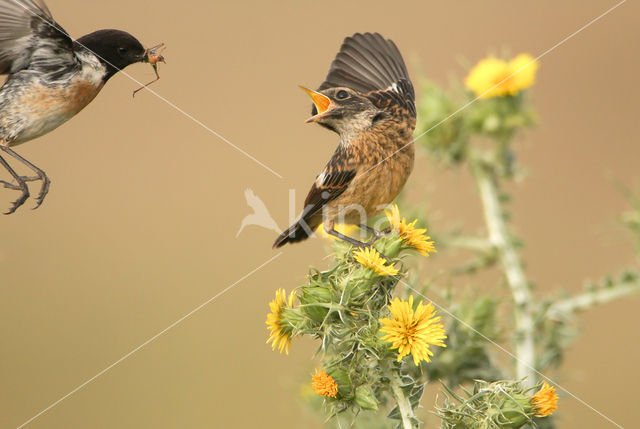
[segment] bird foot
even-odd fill
[[[41,180],[42,184],[38,196],[35,198],[36,204],[32,209],[33,210],[37,209],[42,205],[45,198],[49,191],[51,180],[43,173],[40,177],[40,175],[33,178],[29,178],[28,182],[29,181]]]
[[[377,230],[373,228],[363,224],[359,226],[374,236],[373,237],[369,242],[363,243],[370,247],[372,245],[384,236],[388,235],[392,230],[392,227],[388,227],[383,230]]]
[[[19,176],[20,181],[17,184],[1,180],[0,179],[0,184],[6,188],[18,191],[22,191],[21,197],[14,202],[8,212],[5,212],[6,215],[13,214],[18,208],[24,204],[29,197],[30,193],[26,183],[40,180],[42,183],[40,191],[38,195],[35,199],[36,203],[32,210],[39,208],[42,204],[46,195],[48,194],[51,182],[49,178],[44,174],[40,175],[34,176]]]
[[[9,210],[3,214],[8,215],[13,214],[16,210],[24,204],[30,195],[28,188],[24,182],[20,185],[15,185],[4,181],[0,181],[4,186],[6,188],[15,190],[22,191],[22,195],[16,200],[12,204]]]
[[[43,202],[49,190],[50,185],[50,181],[45,173],[36,166],[15,152],[7,146],[0,146],[0,150],[5,153],[18,160],[33,171],[37,175],[33,176],[19,176],[16,172],[1,155],[0,158],[0,164],[10,173],[13,178],[14,183],[3,181],[0,182],[6,188],[22,191],[21,197],[13,203],[10,209],[6,214],[13,214],[19,207],[23,205],[30,195],[27,183],[40,180],[42,182],[39,194],[36,198],[36,205],[33,209],[37,209]]]
[[[0,180],[0,184],[1,184],[6,188],[14,190],[22,190],[23,188],[19,185],[14,184],[6,181]]]

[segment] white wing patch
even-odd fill
[[[324,171],[316,177],[316,185],[319,186],[325,185],[324,184],[324,182],[327,176],[326,172]]]
[[[400,91],[397,85],[398,84],[394,82],[394,83],[387,88],[386,87],[386,91],[393,91],[399,94],[400,94]]]

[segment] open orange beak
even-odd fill
[[[299,87],[308,94],[312,100],[318,112],[319,113],[309,118],[306,122],[316,122],[320,119],[324,117],[329,115],[330,113],[336,106],[331,99],[324,95],[316,91],[310,89],[303,86]]]

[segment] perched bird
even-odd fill
[[[149,61],[149,53],[136,38],[124,31],[110,29],[96,31],[73,41],[63,28],[55,22],[48,8],[42,0],[0,0],[0,74],[9,74],[6,82],[0,89],[0,164],[14,177],[12,182],[0,181],[4,187],[21,192],[21,196],[16,200],[6,214],[14,213],[26,201],[30,194],[27,182],[42,181],[35,208],[41,205],[49,189],[50,180],[42,170],[16,153],[13,147],[48,133],[74,116],[92,101],[110,78],[120,70],[133,63]],[[35,176],[20,176],[9,164],[3,155],[7,155],[19,161],[34,172]]]
[[[306,122],[315,122],[339,134],[340,139],[338,147],[323,171],[317,176],[305,201],[302,215],[296,223],[280,235],[274,244],[274,248],[306,239],[323,223],[327,233],[357,246],[369,245],[334,230],[334,223],[358,224],[377,238],[380,232],[366,225],[367,219],[381,212],[401,191],[413,168],[414,152],[412,137],[416,122],[415,93],[400,52],[394,43],[378,34],[364,33],[347,37],[332,64],[325,80],[316,91],[304,88],[314,103],[311,118]]]

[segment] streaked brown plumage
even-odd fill
[[[377,34],[365,33],[346,38],[326,78],[317,91],[306,90],[314,101],[313,116],[309,121],[318,123],[340,134],[340,143],[326,167],[317,177],[305,201],[305,207],[300,219],[276,240],[274,248],[306,239],[323,222],[328,233],[357,245],[365,244],[335,232],[333,228],[335,222],[357,224],[366,224],[367,219],[381,212],[401,191],[413,168],[414,150],[412,139],[416,118],[414,91],[401,55],[394,43]]]

